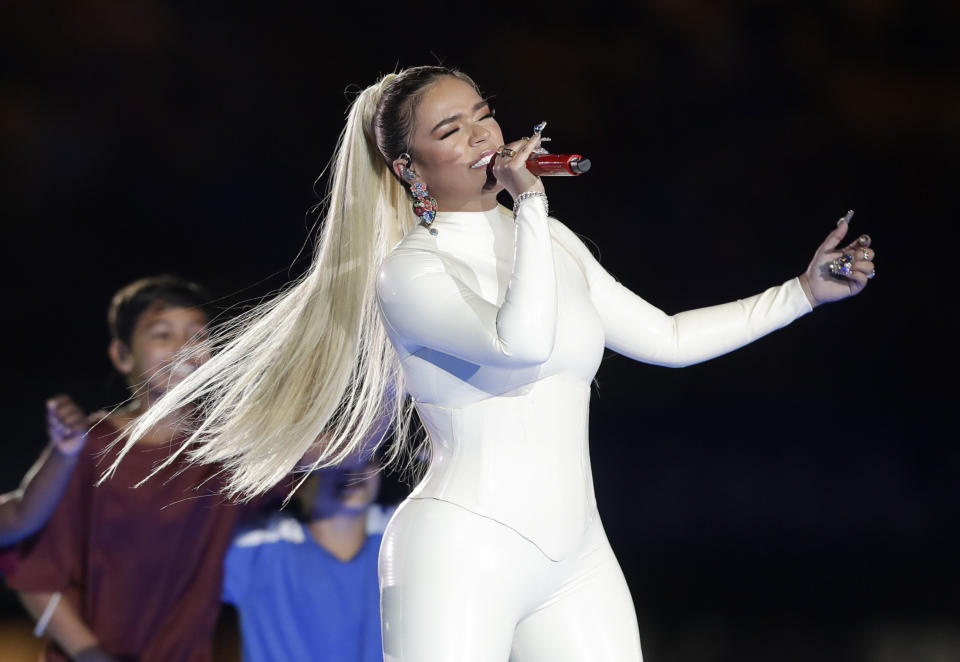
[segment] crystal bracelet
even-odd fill
[[[514,201],[513,210],[514,218],[516,219],[520,204],[525,200],[536,197],[541,199],[544,207],[545,213],[549,215],[549,206],[546,193],[538,191],[528,191],[518,195]]]

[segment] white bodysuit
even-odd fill
[[[632,662],[642,660],[633,602],[602,528],[596,508],[588,448],[589,389],[606,347],[637,360],[667,366],[684,366],[726,353],[786,324],[812,309],[796,278],[748,299],[668,316],[614,281],[571,230],[547,215],[539,199],[524,201],[516,220],[503,206],[487,212],[441,212],[433,224],[436,236],[420,226],[407,235],[382,264],[376,285],[383,321],[402,362],[407,387],[430,437],[432,456],[428,472],[388,525],[380,555],[381,611],[386,662]]]

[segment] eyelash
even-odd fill
[[[495,117],[495,109],[490,109],[488,113],[481,117],[478,121],[482,121],[486,119]],[[459,128],[455,128],[441,136],[440,140],[443,140],[459,130]]]

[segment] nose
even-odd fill
[[[480,123],[478,122],[473,124],[473,129],[471,135],[471,145],[477,145],[488,141],[490,137],[490,130]]]
[[[202,365],[211,358],[211,354],[208,348],[204,346],[205,347],[196,348],[189,356],[188,360],[193,366],[198,367]]]
[[[181,347],[181,351],[187,351],[187,362],[195,367],[198,367],[207,361],[211,356],[209,346],[205,337],[199,337],[195,335],[185,337]]]

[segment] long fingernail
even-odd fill
[[[854,210],[848,210],[848,211],[845,215],[845,216],[838,220],[837,224],[839,227],[839,224],[843,222],[847,222],[849,224],[854,214]]]
[[[540,134],[545,129],[547,125],[547,121],[542,121],[538,123],[533,127],[533,133]]]

